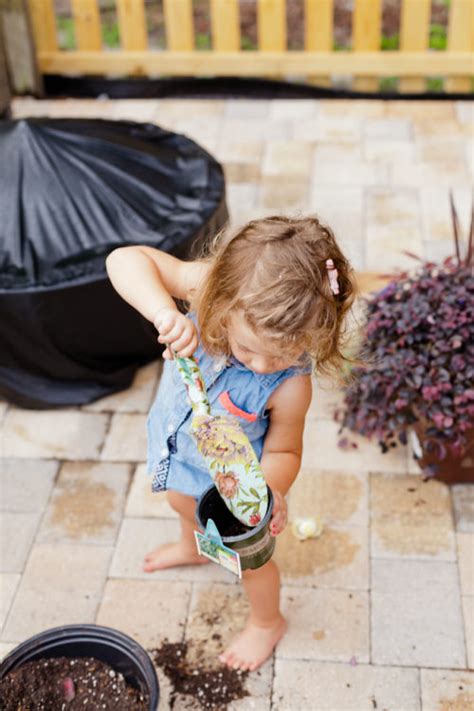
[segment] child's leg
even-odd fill
[[[278,569],[274,561],[270,561],[263,566],[255,570],[243,571],[243,585],[248,597],[251,609],[247,624],[243,631],[224,652],[219,658],[230,667],[253,670],[258,667],[271,655],[274,648],[286,630],[286,622],[280,611],[280,578]]]
[[[170,504],[179,514],[181,526],[181,539],[177,542],[159,546],[145,556],[143,569],[147,572],[152,572],[156,570],[183,565],[209,563],[208,559],[198,554],[194,534],[197,527],[195,520],[195,513],[196,503],[194,498],[174,491],[168,491],[167,495]]]

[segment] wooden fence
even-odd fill
[[[209,0],[212,46],[210,50],[196,50],[192,0],[162,0],[167,49],[153,50],[148,48],[145,0],[115,0],[121,48],[110,50],[102,48],[101,21],[98,0],[71,0],[76,46],[72,52],[58,49],[56,20],[53,0],[28,0],[34,30],[39,68],[42,74],[128,76],[211,76],[270,77],[295,76],[328,83],[333,75],[349,75],[353,77],[353,88],[361,90],[377,89],[381,77],[400,77],[400,89],[404,91],[424,91],[427,77],[443,77],[447,91],[470,92],[474,70],[474,0],[451,0],[450,4],[446,51],[428,50],[431,0],[401,0],[400,49],[393,51],[381,51],[381,0],[354,0],[351,50],[334,51],[333,30],[334,0],[304,0],[304,50],[287,50],[286,0],[256,0],[258,39],[257,50],[242,50],[239,17],[240,0]]]

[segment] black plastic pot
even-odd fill
[[[81,406],[130,386],[137,369],[161,356],[162,346],[157,343],[156,329],[115,291],[108,277],[105,262],[110,251],[129,245],[148,245],[186,260],[198,255],[207,239],[217,233],[227,222],[224,173],[218,161],[192,140],[152,124],[94,119],[32,118],[24,120],[0,121],[0,165],[9,166],[0,175],[0,396],[25,409]]]
[[[79,624],[54,628],[38,634],[23,642],[6,657],[0,666],[0,680],[10,672],[20,667],[27,662],[64,656],[69,658],[89,656],[108,664],[117,672],[122,674],[127,682],[149,697],[149,711],[156,711],[159,700],[159,685],[154,667],[146,651],[134,640],[121,632],[111,628],[90,624]]]
[[[211,518],[215,523],[225,545],[239,553],[242,570],[259,568],[271,559],[274,550],[276,539],[270,533],[269,526],[273,508],[273,494],[268,486],[268,506],[266,514],[259,524],[239,535],[226,536],[225,532],[236,525],[241,525],[226,506],[214,483],[209,488],[204,491],[199,500],[196,510],[196,518],[200,527],[205,530],[208,519]]]

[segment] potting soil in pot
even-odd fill
[[[251,527],[247,526],[236,518],[227,507],[220,496],[216,495],[208,498],[206,508],[203,514],[203,523],[206,524],[209,517],[216,523],[220,536],[224,538],[239,536],[251,531]]]
[[[242,535],[253,529],[246,526],[239,521],[233,517],[233,521],[228,522],[220,533],[222,537],[233,537]]]
[[[77,711],[86,709],[112,711],[149,711],[148,697],[137,689],[128,685],[123,676],[107,664],[91,657],[75,658],[58,657],[38,660],[26,663],[6,675],[0,682],[0,710],[5,711],[70,711]]]

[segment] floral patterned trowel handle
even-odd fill
[[[183,358],[175,356],[175,361],[184,383],[193,409],[193,416],[191,424],[191,431],[196,441],[198,449],[205,460],[214,483],[225,504],[235,517],[244,524],[251,527],[256,526],[263,518],[267,510],[268,502],[267,486],[257,457],[251,444],[235,417],[231,415],[212,415],[204,381],[197,363],[194,358]]]

